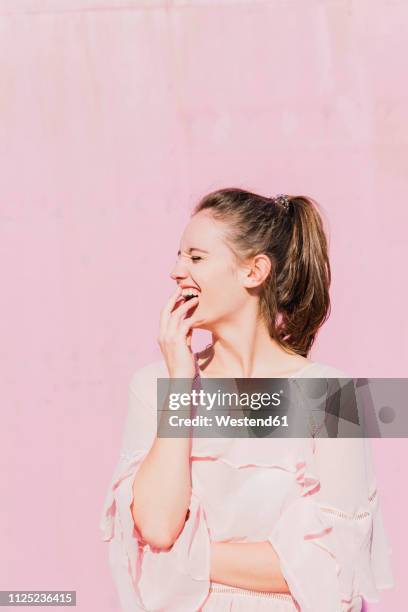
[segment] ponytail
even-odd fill
[[[307,356],[315,339],[318,330],[330,315],[330,302],[329,289],[331,282],[331,272],[328,254],[328,245],[321,218],[316,203],[310,198],[303,196],[290,197],[289,213],[291,217],[291,234],[286,255],[276,277],[276,301],[277,309],[281,314],[281,322],[276,331],[280,342],[300,355]]]

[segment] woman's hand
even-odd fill
[[[177,290],[174,292],[161,312],[159,336],[158,340],[160,347],[165,359],[170,377],[185,378],[194,378],[195,374],[195,368],[194,357],[191,348],[191,344],[192,330],[190,321],[187,313],[198,304],[198,298],[194,297],[186,301],[181,295],[181,288],[177,286]]]

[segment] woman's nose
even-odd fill
[[[173,267],[173,268],[170,274],[170,278],[176,281],[180,279],[186,278],[188,276],[188,272],[186,269],[185,265],[184,265],[178,260]]]

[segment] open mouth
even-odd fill
[[[198,298],[199,297],[199,293],[197,290],[193,289],[187,289],[183,290],[182,298],[184,302],[184,303],[189,301],[196,297]],[[193,312],[195,312],[197,307],[198,307],[198,300],[196,303],[192,304],[192,305],[187,311],[185,317],[188,318],[192,316]]]
[[[195,297],[199,297],[199,291],[194,288],[186,288],[184,289],[183,289],[181,297],[183,298],[184,302],[188,301],[194,298]]]

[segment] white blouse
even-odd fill
[[[181,533],[169,551],[159,551],[151,548],[136,530],[130,508],[133,498],[132,486],[135,475],[155,439],[157,418],[156,382],[158,377],[168,378],[166,363],[162,360],[142,367],[132,377],[129,392],[129,410],[124,430],[120,457],[105,499],[100,525],[103,539],[109,543],[109,559],[123,611],[147,610],[153,612],[262,612],[266,611],[349,612],[360,611],[363,597],[369,602],[379,601],[378,589],[391,588],[394,584],[390,560],[391,551],[385,534],[371,454],[371,440],[362,438],[193,438],[191,457],[192,494],[187,520]],[[241,542],[270,541],[280,560],[281,570],[290,589],[290,594],[254,591],[217,584],[210,580],[210,541]],[[296,373],[295,377],[351,378],[346,374],[330,366],[314,362]],[[200,378],[199,383],[205,386],[206,378]]]

